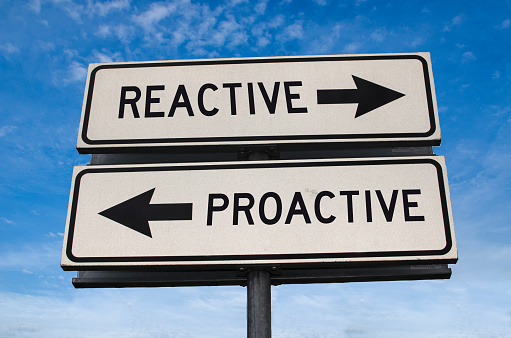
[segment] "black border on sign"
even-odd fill
[[[440,256],[448,253],[452,248],[452,239],[450,227],[450,220],[442,166],[435,160],[428,158],[422,159],[394,159],[340,161],[293,163],[276,163],[219,164],[203,165],[146,167],[87,168],[77,174],[75,179],[69,219],[69,225],[66,249],[66,254],[69,260],[76,263],[131,263],[136,266],[136,263],[183,262],[199,261],[204,262],[268,260],[276,261],[290,259],[299,259],[306,260],[315,259],[350,258],[367,258],[369,262],[371,258],[392,257],[403,257]],[[81,179],[84,175],[92,173],[136,172],[150,172],[196,170],[219,170],[265,168],[321,167],[344,166],[389,165],[399,165],[402,164],[430,164],[436,167],[442,210],[446,243],[445,248],[433,250],[356,252],[346,253],[285,254],[264,254],[230,255],[186,256],[141,256],[119,257],[77,257],[73,255],[72,250],[78,199]]]
[[[382,141],[390,141],[394,138],[416,138],[420,140],[432,135],[437,129],[434,110],[431,85],[427,60],[419,55],[366,55],[364,56],[326,56],[308,57],[257,59],[206,60],[182,61],[127,64],[115,64],[101,65],[93,69],[90,76],[81,137],[84,143],[91,145],[104,145],[107,150],[109,145],[119,145],[134,146],[146,144],[150,147],[153,143],[159,146],[171,145],[179,143],[202,143],[206,145],[214,145],[218,142],[262,142],[287,141],[291,142],[299,140],[337,140],[378,139]],[[101,70],[108,69],[131,68],[144,68],[186,66],[237,64],[295,63],[330,61],[363,61],[386,60],[400,60],[407,60],[414,59],[422,62],[430,124],[430,130],[421,133],[353,134],[297,135],[257,136],[215,137],[180,138],[135,139],[109,140],[92,140],[88,138],[87,134],[96,73]],[[135,147],[139,149],[143,147]]]

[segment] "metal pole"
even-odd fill
[[[269,270],[258,269],[256,270],[248,271],[247,282],[247,338],[271,338],[271,279]]]
[[[262,268],[255,268],[250,270],[249,271],[247,277],[247,338],[271,338],[271,278],[269,270]],[[270,157],[268,153],[261,151],[254,151],[249,153],[248,161],[269,160]]]

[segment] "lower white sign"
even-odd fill
[[[457,254],[445,165],[443,157],[424,157],[248,162],[226,163],[75,167],[73,177],[61,265],[66,270],[100,267],[216,266],[248,264],[289,264],[316,265],[322,263],[399,262],[456,262]]]

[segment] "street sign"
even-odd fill
[[[314,144],[323,146],[342,143],[377,143],[427,145],[439,145],[441,140],[429,52],[412,54],[385,54],[223,59],[91,64],[88,73],[77,146],[80,153],[136,151],[156,147],[226,147],[256,145],[279,145],[283,148],[296,148]]]
[[[108,267],[149,269],[165,267],[221,267],[248,264],[267,264],[317,266],[331,263],[355,265],[371,263],[377,265],[401,262],[455,263],[457,254],[444,159],[436,156],[424,157],[244,162],[194,164],[122,165],[76,167],[74,171],[61,265],[65,270],[104,268]]]

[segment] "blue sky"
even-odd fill
[[[218,287],[74,290],[70,282],[75,273],[60,270],[60,257],[73,166],[87,164],[91,157],[77,153],[75,148],[88,63],[99,62],[231,57],[363,53],[431,52],[443,145],[434,148],[435,153],[446,156],[459,257],[450,280],[430,281],[300,285],[272,287],[273,329],[274,337],[511,337],[511,78],[511,1],[458,1],[292,0],[166,1],[158,2],[119,0],[104,1],[42,0],[26,1],[0,0],[0,238],[0,337],[239,337],[245,335],[246,288],[239,287]]]

